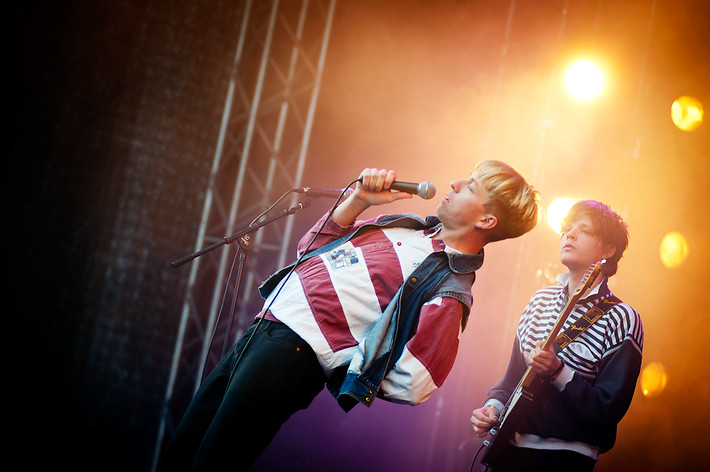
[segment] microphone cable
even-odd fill
[[[320,234],[328,220],[329,220],[346,192],[350,187],[358,182],[357,179],[349,183],[347,187],[343,188],[341,193],[332,206],[327,216],[304,250],[299,256],[293,266],[282,280],[278,283],[278,290],[267,307],[263,312],[262,316],[256,321],[256,326],[252,331],[234,364],[227,384],[230,384],[236,372],[238,366],[254,335],[259,328],[264,317],[278,297],[286,283],[302,260],[308,253],[310,248],[319,234]],[[276,203],[264,212],[253,220],[252,224],[277,204]],[[286,195],[295,190],[291,190],[285,194],[279,201]]]
[[[209,356],[209,352],[215,340],[217,329],[222,318],[223,313],[230,282],[241,248],[236,253],[230,268],[220,304],[220,309],[217,316],[210,336],[209,345],[205,359],[200,380],[200,384],[204,381],[206,373],[206,368]],[[258,220],[269,212],[285,198],[292,191],[286,191],[280,198],[252,220],[249,225],[249,227],[255,224]],[[223,349],[221,361],[226,351],[223,347]],[[230,341],[225,338],[225,345]]]

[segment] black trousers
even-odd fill
[[[492,472],[538,472],[542,471],[549,472],[588,472],[592,471],[596,463],[594,459],[584,455],[571,451],[563,450],[543,450],[519,447],[510,447],[508,454],[503,455],[502,459],[496,466],[491,468]]]
[[[324,386],[326,378],[315,354],[307,343],[284,324],[263,319],[260,325],[253,324],[246,332],[199,388],[172,437],[158,468],[161,472],[190,471],[248,470],[277,433],[282,424],[296,411],[307,408]]]

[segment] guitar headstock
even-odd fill
[[[603,264],[607,261],[604,259],[591,265],[583,277],[573,294],[573,297],[577,297],[587,290],[594,282],[601,271]]]

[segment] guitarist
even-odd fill
[[[634,309],[613,296],[607,284],[607,279],[616,273],[618,263],[628,244],[627,227],[621,218],[607,206],[593,199],[576,202],[563,222],[560,244],[560,259],[569,271],[557,277],[558,285],[541,289],[531,298],[520,319],[507,371],[501,380],[489,390],[483,407],[473,411],[471,421],[476,434],[482,438],[494,427],[498,428],[499,416],[528,366],[544,381],[525,410],[511,437],[504,454],[498,454],[495,463],[482,461],[496,471],[592,471],[599,455],[611,449],[615,441],[617,425],[627,411],[633,395],[642,360],[643,330],[640,317]],[[589,267],[601,259],[606,259],[601,274],[580,298],[570,313],[561,333],[595,305],[604,305],[603,315],[562,350],[555,344],[548,350],[541,349],[542,344]]]

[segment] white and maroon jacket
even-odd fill
[[[297,264],[284,268],[264,283],[260,289],[266,300],[264,307],[268,316],[286,324],[312,347],[329,378],[328,387],[347,411],[359,401],[369,406],[376,396],[398,403],[417,404],[427,399],[443,382],[453,365],[458,347],[458,342],[472,303],[471,289],[477,269],[483,264],[483,253],[472,255],[453,253],[441,240],[433,238],[440,228],[439,220],[431,216],[425,220],[413,215],[389,215],[355,223],[344,228],[329,219],[321,219],[299,242],[299,253],[303,253],[315,235],[310,252]]]

